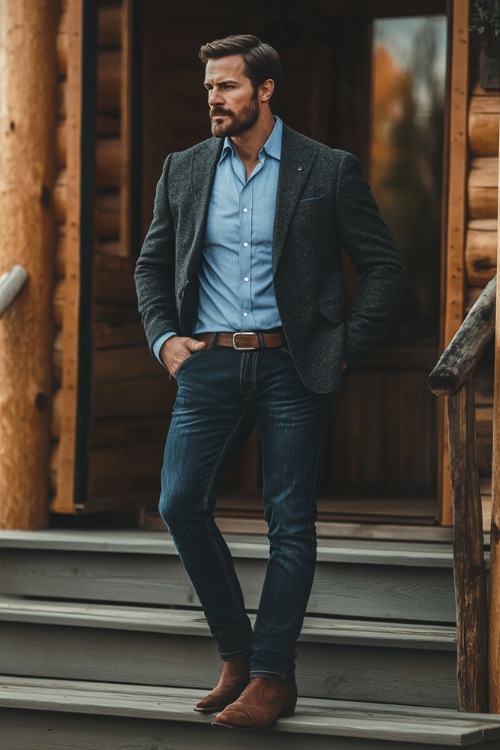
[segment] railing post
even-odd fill
[[[448,397],[448,420],[454,525],[454,572],[457,618],[457,667],[459,711],[484,713],[488,711],[488,621],[485,566],[483,544],[483,526],[479,482],[477,468],[474,384],[472,379],[468,379],[459,391]]]
[[[495,351],[494,400],[493,427],[492,487],[491,540],[490,575],[490,629],[489,652],[489,675],[490,709],[491,713],[500,713],[500,464],[500,305],[496,305]],[[497,269],[500,268],[500,174],[499,176],[498,246],[497,257]],[[497,299],[500,299],[500,274],[497,273]]]

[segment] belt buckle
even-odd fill
[[[245,351],[254,350],[259,347],[253,346],[239,346],[237,341],[237,337],[246,336],[254,336],[257,334],[254,332],[234,332],[232,339],[232,346],[234,350],[241,351]]]

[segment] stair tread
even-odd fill
[[[459,713],[451,710],[350,702],[321,699],[299,699],[296,716],[282,720],[275,726],[275,731],[380,739],[404,741],[439,742],[443,745],[462,746],[481,740],[492,740],[500,737],[500,716]],[[201,697],[198,690],[62,680],[6,677],[0,678],[0,706],[4,708],[16,708],[113,716],[122,716],[203,724],[211,723],[212,718],[193,711],[194,703]]]
[[[135,530],[116,531],[112,530],[100,531],[51,530],[37,531],[10,531],[0,531],[0,548],[38,549],[139,554],[177,555],[173,542],[167,532],[155,532]],[[318,541],[318,562],[336,562],[367,563],[382,565],[416,565],[426,567],[439,567],[452,568],[453,561],[451,544],[444,543],[383,541],[371,540],[322,539]],[[226,538],[234,556],[267,559],[268,553],[268,542],[265,536],[227,534]]]
[[[80,627],[91,627],[122,630],[135,630],[185,635],[210,636],[209,630],[202,612],[198,610],[190,610],[101,604],[28,599],[0,596],[0,621],[9,621]],[[456,649],[456,628],[452,626],[414,623],[393,623],[385,621],[348,619],[329,617],[306,617],[300,641],[311,642],[335,642],[364,644],[369,642],[373,645],[412,648],[435,648],[451,650]]]

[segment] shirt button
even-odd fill
[[[248,242],[244,242],[243,245],[244,247],[248,247],[249,242],[248,244]]]
[[[243,212],[246,213],[248,212],[248,209],[247,208],[243,208]]]
[[[245,311],[243,314],[244,317],[247,317],[248,315],[247,311],[246,313]]]
[[[245,276],[244,279],[245,282],[248,282],[249,281],[249,277],[247,276]]]

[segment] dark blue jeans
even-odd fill
[[[312,585],[316,559],[316,494],[330,400],[330,396],[312,393],[300,381],[289,353],[281,348],[238,352],[226,347],[212,346],[192,355],[177,371],[178,391],[166,444],[159,511],[170,531],[183,564],[195,588],[222,659],[229,660],[250,655],[251,676],[290,681],[294,679],[295,651]],[[269,528],[270,553],[254,630],[245,611],[244,599],[229,550],[213,518],[217,492],[225,470],[255,425],[262,443],[264,512]]]

